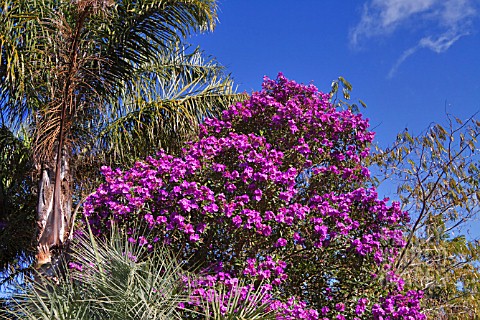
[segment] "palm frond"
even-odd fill
[[[247,95],[234,93],[233,82],[229,75],[224,74],[223,68],[212,58],[205,58],[200,50],[196,49],[191,53],[187,53],[185,48],[174,46],[169,51],[159,56],[156,61],[148,64],[142,65],[132,82],[125,84],[123,95],[116,101],[112,101],[112,111],[115,115],[107,115],[94,150],[102,150],[109,162],[124,162],[130,159],[137,159],[153,153],[162,148],[175,152],[182,148],[182,142],[196,131],[198,124],[206,118],[216,116],[232,103],[245,99]]]
[[[36,86],[37,75],[40,67],[39,63],[50,56],[45,56],[41,59],[42,55],[39,49],[43,36],[43,31],[38,25],[41,14],[49,9],[48,5],[43,6],[43,1],[15,0],[1,0],[0,5],[0,101],[0,109],[2,116],[2,125],[7,125],[16,129],[31,115],[31,110],[39,105],[39,95]]]
[[[34,181],[31,174],[33,168],[32,163],[31,150],[29,145],[29,141],[17,136],[6,127],[0,127],[0,270],[7,268],[10,263],[19,261],[21,257],[27,257],[33,250],[33,241],[35,233],[34,218],[34,206],[35,198],[31,191],[34,186]]]
[[[85,124],[84,115],[94,117],[103,110],[106,101],[113,96],[118,96],[119,85],[129,81],[140,65],[151,61],[160,55],[163,49],[193,32],[212,30],[216,20],[216,0],[143,0],[139,1],[81,0],[70,2],[43,0],[1,0],[0,6],[0,111],[10,127],[29,121],[36,130],[35,154],[42,158],[51,158],[56,142],[63,137],[67,146],[80,144],[86,139],[73,140],[73,124]]]
[[[124,80],[130,77],[139,65],[150,62],[156,58],[161,50],[168,47],[170,43],[177,42],[194,32],[213,31],[217,18],[217,5],[215,0],[144,0],[140,1],[128,0],[115,3],[108,12],[107,18],[110,22],[106,24],[103,17],[97,20],[92,19],[88,28],[92,33],[90,37],[103,40],[97,45],[100,49],[99,54],[102,58],[100,68],[102,74],[103,86],[107,83],[115,88]]]

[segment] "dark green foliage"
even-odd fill
[[[32,169],[31,154],[29,149],[28,142],[17,137],[9,130],[5,127],[1,127],[0,130],[0,269],[12,268],[19,269],[23,267],[18,263],[28,261],[28,257],[31,257],[34,251],[35,227],[34,209],[35,203],[34,182],[32,178]]]

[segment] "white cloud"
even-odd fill
[[[406,59],[412,55],[418,50],[418,46],[415,46],[404,51],[404,52],[392,67],[389,72],[387,76],[388,79],[392,78],[395,74],[400,66]]]
[[[419,49],[426,48],[438,53],[444,52],[463,36],[469,34],[473,20],[477,17],[476,0],[369,0],[363,7],[362,15],[359,23],[350,31],[350,44],[356,48],[360,47],[371,38],[380,37],[387,37],[394,33],[412,29],[418,34],[419,40],[403,52],[390,71],[388,76],[392,77],[402,63]]]
[[[420,40],[417,47],[423,48],[427,48],[437,53],[440,53],[445,51],[449,48],[459,39],[463,36],[468,35],[468,32],[461,33],[457,31],[448,32],[439,36],[435,38],[431,37],[425,37]]]
[[[431,37],[425,37],[419,40],[417,45],[406,50],[402,54],[391,68],[387,76],[388,79],[391,79],[395,74],[402,63],[409,57],[415,53],[418,49],[425,48],[429,49],[437,53],[441,53],[447,50],[459,39],[463,36],[468,35],[468,33],[458,33],[450,34],[450,31],[435,38]]]

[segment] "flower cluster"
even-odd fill
[[[308,308],[307,304],[292,297],[285,302],[283,302],[275,298],[274,291],[275,282],[267,281],[274,273],[278,278],[275,280],[282,281],[279,279],[286,276],[283,272],[284,263],[280,263],[274,262],[270,256],[267,260],[256,267],[252,265],[255,259],[249,259],[249,266],[244,271],[244,275],[257,275],[256,279],[261,283],[257,289],[253,284],[254,280],[249,284],[242,285],[241,279],[232,276],[228,273],[222,271],[221,265],[215,269],[217,273],[204,275],[204,272],[194,277],[184,277],[184,284],[192,290],[189,299],[189,304],[197,308],[201,308],[205,303],[214,303],[218,305],[221,312],[225,314],[229,307],[228,304],[237,299],[237,305],[250,304],[262,305],[267,306],[267,311],[275,311],[278,319],[287,320],[304,319],[313,320],[318,319],[318,313],[315,309]]]
[[[375,304],[372,308],[373,319],[385,320],[406,319],[426,319],[426,316],[417,312],[420,308],[419,302],[423,296],[423,291],[416,291],[410,290],[405,295],[401,294],[391,294],[384,298],[380,298],[380,303]]]
[[[265,79],[262,91],[254,93],[249,99],[228,108],[220,118],[206,119],[199,129],[198,139],[187,143],[180,157],[175,157],[162,151],[125,171],[102,167],[105,182],[84,204],[84,217],[96,235],[104,234],[114,223],[124,226],[128,232],[142,221],[149,229],[147,235],[129,240],[153,250],[156,245],[168,245],[193,267],[212,273],[194,286],[197,294],[213,297],[215,288],[221,284],[233,290],[240,279],[251,282],[243,290],[261,282],[273,309],[278,311],[280,319],[328,319],[384,317],[391,314],[421,317],[419,304],[420,294],[406,293],[390,266],[404,244],[402,228],[409,219],[396,202],[388,205],[388,199],[379,200],[375,189],[368,186],[370,173],[364,165],[374,134],[368,130],[368,120],[348,110],[338,110],[329,103],[329,96],[321,93],[312,85],[307,86],[290,81],[280,74],[276,80]],[[222,263],[221,272],[210,267]],[[387,285],[378,285],[386,279]]]

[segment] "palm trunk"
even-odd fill
[[[38,240],[38,246],[39,252],[37,256],[37,268],[40,268],[44,264],[52,262],[52,254],[59,256],[64,245],[68,240],[71,221],[72,203],[72,173],[69,166],[69,158],[67,153],[64,148],[61,152],[57,152],[57,156],[54,162],[41,164],[38,199],[37,214]]]
[[[59,110],[60,121],[54,160],[50,163],[45,161],[41,162],[37,212],[38,238],[37,268],[49,262],[53,265],[52,256],[58,258],[62,256],[63,247],[67,242],[70,230],[72,209],[72,188],[73,176],[69,164],[71,153],[67,145],[66,140],[68,129],[72,121],[75,109],[73,96],[75,91],[74,78],[79,68],[77,59],[81,33],[85,21],[92,7],[88,3],[81,11],[72,36],[72,42],[67,52],[69,58],[61,93],[62,97]],[[70,34],[64,38],[69,39]],[[53,253],[50,249],[54,249]]]

